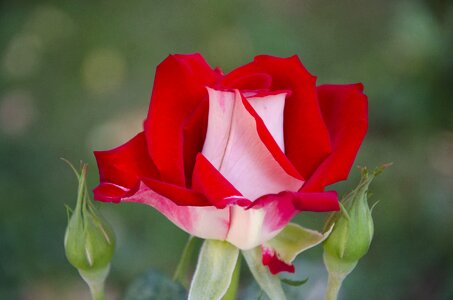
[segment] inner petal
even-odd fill
[[[209,89],[209,105],[208,126],[206,138],[202,153],[221,174],[246,198],[254,200],[263,195],[285,191],[296,191],[302,186],[303,181],[288,174],[275,159],[261,140],[257,131],[256,119],[245,108],[243,101],[246,101],[239,92],[220,91]],[[259,112],[258,114],[263,115],[264,121],[273,137],[279,139],[278,143],[280,147],[284,148],[283,137],[283,120],[284,94],[252,99]],[[273,106],[277,107],[274,112]]]
[[[247,97],[248,102],[249,102],[256,112],[261,118],[265,124],[268,130],[280,148],[284,153],[285,149],[284,144],[283,123],[283,117],[284,113],[285,99],[287,95],[287,91],[282,93],[276,94],[258,97],[258,96],[251,97]]]

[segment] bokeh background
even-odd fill
[[[394,166],[376,179],[371,188],[374,195],[371,201],[380,201],[374,213],[376,225],[375,239],[369,252],[345,283],[342,299],[453,299],[453,4],[446,0],[347,0],[343,1],[313,0],[188,1],[184,0],[24,1],[1,1],[0,11],[0,299],[87,299],[88,294],[77,273],[65,260],[63,238],[67,219],[64,204],[75,205],[76,180],[68,167],[59,158],[64,157],[76,163],[81,160],[90,162],[89,185],[94,186],[98,179],[92,151],[119,145],[139,131],[146,114],[156,65],[170,53],[201,52],[212,66],[219,66],[228,71],[251,60],[257,54],[264,53],[281,56],[298,55],[309,70],[318,77],[318,83],[338,83],[363,82],[369,98],[370,127],[355,164],[373,166],[394,161]],[[100,208],[113,225],[118,237],[118,244],[108,285],[110,299],[119,299],[130,281],[151,267],[171,277],[187,236],[151,208],[136,204],[115,205],[100,203]],[[308,265],[297,276],[310,276],[310,281],[325,280],[319,247],[301,255],[298,263]],[[320,229],[326,215],[305,213],[297,218],[297,222]],[[358,172],[353,168],[349,181],[335,186],[343,194],[357,182]],[[250,281],[245,269],[240,285],[244,291]],[[299,289],[320,289],[318,285],[308,285]]]

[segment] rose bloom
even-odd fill
[[[367,129],[367,98],[362,92],[362,84],[316,86],[316,78],[308,72],[297,57],[281,58],[263,55],[225,75],[218,68],[212,69],[199,54],[186,55],[170,55],[157,67],[150,105],[143,131],[124,144],[112,150],[95,152],[100,174],[100,183],[93,192],[97,200],[109,202],[138,202],[152,206],[181,228],[192,235],[206,239],[226,240],[241,249],[248,249],[258,246],[272,238],[300,211],[330,211],[340,209],[336,192],[324,190],[327,185],[346,179]]]

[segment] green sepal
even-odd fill
[[[267,267],[262,264],[262,252],[261,247],[257,247],[249,250],[243,250],[242,253],[248,265],[250,270],[256,281],[260,287],[267,295],[271,300],[285,300],[286,298],[283,290],[281,285],[281,281],[278,276],[271,274]]]
[[[332,225],[324,234],[317,231],[305,228],[295,223],[289,223],[278,235],[263,245],[266,248],[271,248],[277,253],[279,258],[288,264],[292,263],[298,254],[323,242],[329,235],[333,227]]]
[[[189,238],[183,250],[183,252],[173,276],[173,281],[178,282],[187,289],[189,288],[190,284],[187,274],[190,266],[190,262],[195,250],[197,242],[197,238],[193,236],[189,236]]]
[[[308,282],[309,278],[308,277],[302,280],[293,280],[285,278],[283,278],[282,277],[281,282],[287,285],[297,287],[303,285]]]
[[[201,248],[197,265],[193,279],[190,288],[188,299],[191,300],[199,300],[203,299],[218,300],[222,298],[229,288],[238,258],[239,253],[239,249],[225,241],[211,240],[205,240]]]

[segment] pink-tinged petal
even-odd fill
[[[231,219],[230,228],[228,233],[227,240],[239,248],[245,250],[258,246],[271,239],[280,232],[283,228],[298,212],[293,204],[293,197],[291,192],[281,192],[283,193],[266,195],[259,198],[249,205],[244,207],[238,206],[231,206]]]
[[[184,186],[186,182],[186,172],[191,173],[192,170],[184,170],[193,166],[195,158],[190,159],[183,154],[195,153],[201,149],[200,141],[204,132],[192,130],[190,134],[197,134],[201,136],[191,136],[192,140],[187,138],[188,143],[184,144],[184,127],[202,101],[206,101],[207,94],[205,86],[214,85],[220,75],[207,64],[201,55],[197,54],[191,55],[171,55],[157,67],[149,112],[144,126],[150,154],[156,164],[161,176],[164,181]]]
[[[231,219],[230,228],[228,233],[227,240],[239,248],[245,250],[258,246],[275,237],[290,221],[299,211],[312,211],[321,212],[338,210],[339,206],[336,192],[331,191],[327,192],[314,193],[294,192],[284,191],[277,194],[271,194],[265,195],[257,199],[248,206],[246,201],[241,202],[242,205],[231,206]]]
[[[245,108],[249,113],[255,120],[258,134],[262,142],[266,147],[273,157],[283,169],[289,175],[302,181],[303,183],[303,177],[299,173],[290,160],[288,159],[267,128],[264,122],[258,114],[253,108],[251,104],[242,97],[243,104]]]
[[[353,84],[351,85],[325,85],[318,87],[318,95],[323,116],[329,130],[333,151],[321,164],[303,190],[318,190],[325,186],[347,178],[359,148],[367,131],[368,119],[367,96],[363,94],[363,84]]]
[[[243,203],[242,197],[235,199],[227,197],[236,196],[242,196],[219,172],[201,153],[197,157],[197,158],[193,173],[192,181],[192,189],[203,194],[208,198],[210,202],[218,208],[224,208],[226,205],[233,204]]]
[[[121,197],[137,189],[141,177],[158,178],[159,176],[157,169],[150,157],[147,150],[147,145],[144,134],[142,131],[129,141],[119,147],[106,151],[95,151],[94,154],[96,158],[99,171],[100,181],[100,186],[95,189],[95,196],[96,200],[118,202]]]
[[[173,223],[190,234],[205,239],[213,239],[224,240],[227,234],[229,226],[229,208],[219,209],[212,206],[207,206],[203,207],[197,206],[180,206],[176,204],[171,200],[157,193],[144,184],[141,184],[137,192],[132,196],[122,199],[123,202],[136,202],[146,204],[153,207],[168,218]]]
[[[285,150],[284,141],[283,126],[284,122],[283,118],[284,114],[285,100],[287,93],[283,93],[279,94],[271,95],[259,97],[247,97],[248,101],[259,116],[263,121],[267,129],[272,136],[275,141],[283,153]]]
[[[235,94],[232,92],[223,92],[208,88],[209,98],[209,103],[208,126],[204,145],[202,151],[203,155],[207,158],[214,167],[219,170],[223,162],[227,145],[228,145],[231,132],[235,102]]]
[[[316,86],[316,78],[311,75],[305,68],[297,57],[281,58],[264,55],[255,57],[253,62],[238,68],[226,75],[222,82],[233,82],[237,78],[245,77],[247,74],[262,73],[266,73],[272,77],[272,81],[271,90],[289,90],[293,93],[286,100],[284,116],[284,132],[285,148],[286,154],[302,176],[304,178],[309,178],[318,166],[331,151],[329,134],[323,120],[317,99]]]
[[[265,212],[264,222],[262,232],[262,240],[265,241],[272,238],[299,212],[294,205],[295,196],[296,192],[289,192],[285,191],[277,194],[271,194],[265,195],[257,199],[248,209],[261,210]]]
[[[295,268],[293,264],[289,264],[285,262],[279,258],[277,253],[272,248],[264,247],[263,245],[262,250],[262,261],[263,265],[268,266],[270,272],[274,275],[284,271],[287,272],[293,273],[295,272]]]
[[[234,93],[209,89],[209,102],[210,102],[207,134],[202,153],[211,163],[244,197],[253,200],[265,194],[277,193],[283,190],[296,191],[302,186],[303,181],[288,174],[276,160],[261,139],[257,127],[257,118],[261,121],[262,127],[267,131],[262,120],[256,114],[255,118],[249,112],[254,110],[249,103],[237,91]],[[271,135],[267,132],[268,136],[273,140]],[[275,147],[279,149],[274,140]]]
[[[258,209],[249,209],[239,206],[230,206],[230,225],[226,240],[240,249],[245,250],[251,249],[263,243],[263,227],[265,215],[264,210]]]

